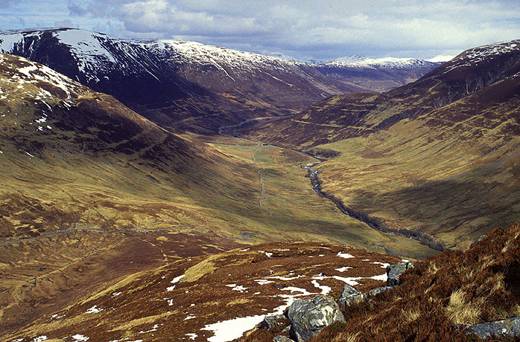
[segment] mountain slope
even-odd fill
[[[45,66],[11,55],[0,55],[0,261],[0,332],[11,331],[58,308],[73,304],[76,299],[130,274],[156,268],[185,257],[195,257],[235,247],[242,243],[303,240],[339,242],[388,253],[424,257],[435,252],[414,241],[380,233],[357,221],[343,216],[333,205],[318,198],[307,183],[302,165],[314,162],[313,158],[290,150],[233,138],[205,138],[190,134],[178,135],[171,133],[126,107],[111,96],[95,92]]]
[[[345,283],[350,283],[363,290],[368,290],[382,284],[386,277],[384,265],[399,262],[399,258],[364,251],[343,246],[314,243],[271,243],[248,247],[243,247],[215,253],[165,262],[163,266],[135,272],[117,282],[110,283],[78,298],[72,305],[59,307],[24,325],[18,323],[18,329],[12,333],[0,333],[4,339],[24,338],[31,340],[43,335],[50,339],[70,339],[77,335],[85,336],[94,341],[106,341],[126,339],[153,341],[230,341],[240,337],[263,319],[266,315],[279,314],[295,299],[306,298],[324,292],[338,294]]]
[[[351,307],[346,314],[347,323],[325,331],[312,341],[323,341],[340,340],[359,341],[378,340],[383,333],[386,339],[408,340],[471,341],[481,340],[471,334],[474,324],[506,319],[520,316],[520,296],[519,289],[520,227],[515,225],[505,229],[496,229],[465,252],[447,252],[418,264],[402,276],[403,284],[367,303]],[[489,340],[510,341],[519,339],[505,334],[508,329],[504,327],[494,328],[494,336]]]
[[[208,133],[217,131],[219,127],[233,125],[252,118],[286,114],[291,114],[331,95],[345,92],[381,90],[408,81],[425,72],[427,68],[406,71],[400,68],[394,76],[389,68],[379,71],[372,69],[367,74],[359,75],[359,69],[354,72],[340,68],[329,70],[327,66],[296,62],[274,57],[222,48],[192,42],[174,41],[147,42],[113,39],[103,34],[71,29],[56,29],[52,30],[9,33],[0,35],[0,50],[22,56],[46,65],[96,90],[113,95],[126,104],[164,127]],[[375,87],[371,83],[372,78],[377,80]]]
[[[323,163],[319,168],[324,190],[341,198],[346,205],[386,222],[389,226],[416,229],[436,236],[449,247],[465,247],[494,224],[507,225],[519,219],[520,188],[518,181],[518,149],[520,129],[520,45],[518,40],[469,50],[415,82],[382,94],[358,94],[333,97],[289,119],[279,121],[253,134],[267,141],[298,146],[312,153],[337,157]]]

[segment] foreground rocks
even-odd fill
[[[397,264],[391,265],[387,267],[387,285],[373,289],[364,294],[359,291],[352,286],[347,284],[344,287],[338,301],[340,307],[343,311],[348,307],[354,304],[360,303],[368,299],[393,288],[395,286],[400,284],[400,277],[407,269],[413,268],[413,264],[410,262],[403,262]]]
[[[407,270],[411,268],[413,268],[413,264],[410,262],[402,262],[397,264],[388,266],[387,269],[387,277],[388,275],[387,283],[389,286],[393,286],[401,284],[399,279],[402,274]]]
[[[343,289],[341,294],[338,300],[339,305],[342,310],[345,310],[345,308],[353,304],[356,304],[364,301],[366,297],[365,295],[353,287],[353,286],[346,284]]]
[[[289,323],[287,319],[284,315],[274,315],[270,316],[266,316],[262,322],[261,321],[260,327],[271,331],[280,330],[282,330],[289,325]]]
[[[495,338],[520,338],[520,317],[515,317],[513,318],[491,322],[482,323],[473,325],[468,328],[468,332],[477,336],[482,339]]]
[[[324,295],[320,295],[308,300],[296,300],[287,310],[287,316],[291,324],[291,335],[299,342],[306,341],[318,333],[324,328],[336,322],[345,322],[345,319],[338,305],[333,298]]]
[[[337,302],[331,297],[324,295],[319,295],[311,299],[301,300],[297,300],[288,307],[284,315],[267,316],[258,327],[268,330],[277,335],[274,337],[273,342],[307,341],[317,334],[326,327],[337,322],[346,322],[342,311],[347,310],[349,306],[363,302],[368,299],[391,289],[400,283],[399,277],[407,270],[413,267],[412,263],[408,262],[401,262],[403,263],[394,264],[387,267],[387,285],[375,288],[364,294],[349,284],[345,284]],[[292,339],[286,336],[289,335]]]

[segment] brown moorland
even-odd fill
[[[520,315],[520,225],[516,224],[506,229],[495,229],[480,241],[476,242],[465,252],[459,251],[445,252],[426,261],[416,263],[415,268],[408,271],[401,278],[403,284],[367,303],[349,307],[345,312],[347,324],[331,326],[324,331],[312,342],[341,341],[464,341],[472,338],[467,336],[464,330],[466,325],[497,320]]]

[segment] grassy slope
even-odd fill
[[[510,121],[499,118],[495,124],[491,118],[482,126],[483,118],[489,118],[496,108],[491,107],[475,116],[470,117],[449,127],[444,126],[440,130],[427,116],[411,121],[405,120],[384,131],[372,135],[344,140],[319,147],[339,151],[342,155],[325,163],[321,167],[325,189],[339,195],[349,205],[383,219],[392,226],[415,228],[433,234],[450,247],[466,247],[494,224],[507,225],[520,219],[520,190],[518,180],[518,147],[520,140],[516,135],[507,134],[507,130],[518,126],[514,106],[509,111],[506,105],[500,107],[496,115],[511,117]],[[458,110],[464,109],[462,104],[444,113],[448,117]],[[441,120],[443,113],[438,113],[435,120]]]
[[[475,243],[465,252],[456,251],[443,253],[422,263],[402,276],[402,285],[377,297],[374,301],[351,307],[346,313],[347,323],[327,329],[313,341],[371,341],[375,340],[458,341],[475,340],[465,336],[463,330],[466,324],[472,324],[503,319],[520,315],[520,297],[519,288],[520,226],[514,225],[506,229],[497,229],[493,231],[481,241]]]
[[[231,157],[238,158],[257,170],[257,175],[253,179],[259,192],[255,207],[248,212],[248,217],[251,221],[250,226],[255,228],[268,239],[297,239],[326,240],[346,243],[375,250],[396,254],[407,254],[417,257],[422,257],[431,254],[430,250],[408,239],[385,235],[380,233],[353,219],[341,214],[334,205],[320,198],[314,193],[306,176],[306,171],[301,167],[315,160],[301,153],[281,148],[234,138],[214,138],[210,144],[216,149]]]
[[[0,337],[4,340],[23,338],[30,340],[37,336],[46,335],[50,339],[69,340],[74,334],[82,334],[94,341],[128,340],[161,341],[188,341],[187,333],[197,334],[195,341],[207,341],[214,333],[203,329],[205,325],[235,318],[266,314],[285,304],[289,296],[302,297],[314,296],[322,291],[315,285],[328,286],[336,297],[345,283],[340,278],[336,279],[332,277],[356,277],[359,289],[364,291],[381,285],[383,281],[369,278],[373,276],[381,276],[385,271],[380,263],[396,263],[399,258],[336,245],[317,243],[290,243],[263,244],[246,248],[242,247],[206,256],[195,256],[188,258],[171,259],[160,266],[137,270],[115,282],[106,284],[81,296],[69,306],[60,306],[48,311],[26,324],[19,322],[17,330],[11,333],[0,330]],[[167,245],[156,241],[172,253],[182,250],[181,243],[192,243],[194,248],[204,247],[204,241],[191,240],[177,240],[176,235],[167,235],[171,242]],[[103,310],[94,315],[85,312],[94,305]],[[354,257],[347,259],[337,256],[338,252],[349,253]],[[317,274],[326,274],[330,278],[315,280]],[[171,280],[183,276],[173,289]],[[243,287],[239,292],[232,284]],[[342,272],[336,269],[350,267]],[[245,331],[254,327],[246,325]]]
[[[520,195],[518,146],[520,133],[520,85],[518,51],[491,57],[478,64],[464,64],[464,54],[458,59],[445,65],[416,82],[380,95],[359,94],[332,97],[289,119],[276,122],[274,127],[265,127],[251,134],[265,141],[292,145],[334,157],[320,166],[324,190],[340,197],[347,205],[383,220],[390,226],[421,230],[434,235],[449,247],[465,247],[494,225],[507,225],[520,220]]]

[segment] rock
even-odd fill
[[[338,300],[339,304],[339,306],[343,309],[353,304],[361,302],[365,299],[365,295],[360,292],[350,285],[346,284],[343,289],[341,294]]]
[[[286,327],[288,322],[287,318],[283,315],[269,315],[271,316],[266,316],[262,322],[260,323],[260,327],[269,330],[281,330]]]
[[[384,292],[393,288],[393,286],[385,286],[381,287],[375,288],[371,290],[370,290],[367,294],[368,297],[372,297]]]
[[[410,262],[402,262],[397,264],[391,265],[387,267],[387,285],[392,286],[398,285],[400,284],[399,277],[407,270],[411,268],[413,268],[413,264]]]
[[[275,336],[273,340],[273,342],[293,342],[295,341],[285,336]]]
[[[477,336],[482,339],[486,339],[494,337],[496,338],[499,337],[520,337],[520,317],[511,318],[499,321],[489,322],[477,324],[468,327],[468,332]]]
[[[308,300],[297,300],[290,305],[287,311],[287,316],[291,324],[291,334],[298,342],[307,341],[313,336],[320,332],[323,328],[336,322],[345,322],[345,319],[338,305],[333,298],[324,295],[320,295]]]

